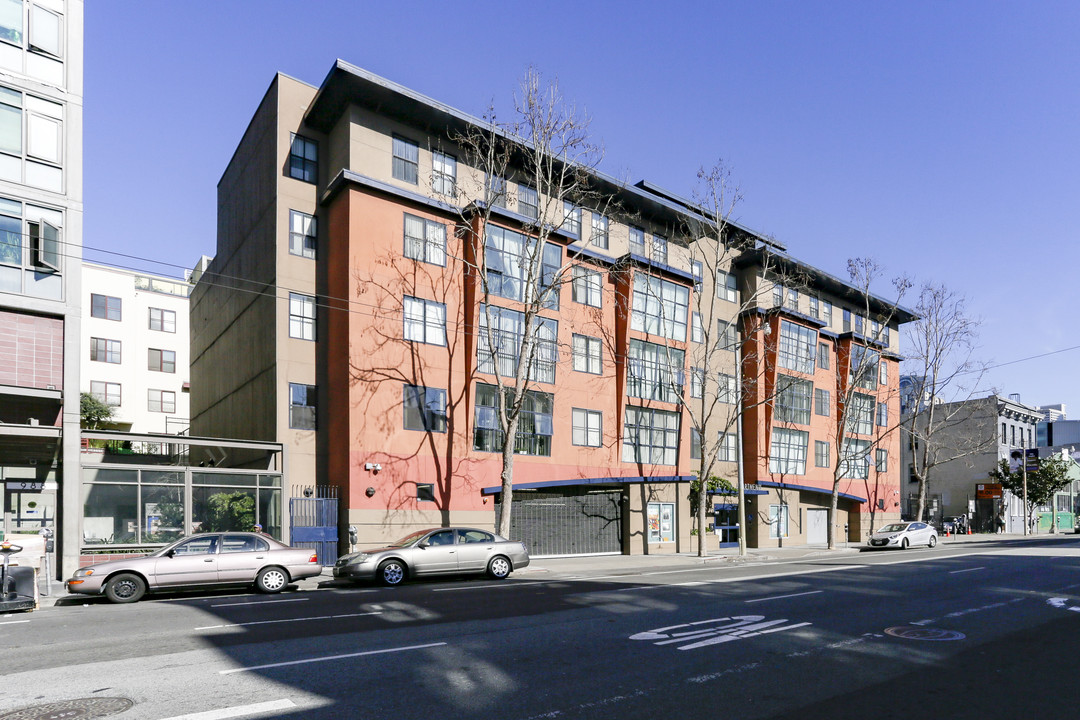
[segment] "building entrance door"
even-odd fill
[[[45,490],[45,482],[26,480],[6,480],[4,484],[3,524],[1,529],[5,539],[15,534],[36,535],[42,527],[55,527],[55,509],[56,499],[55,490]]]

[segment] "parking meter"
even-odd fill
[[[44,551],[43,566],[46,583],[44,594],[46,596],[51,596],[51,570],[50,555],[55,552],[54,530],[48,527],[44,527],[39,530],[39,535],[44,539]]]
[[[350,549],[351,552],[358,541],[358,530],[355,525],[350,525],[348,531],[349,535]]]

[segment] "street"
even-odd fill
[[[1058,537],[873,553],[826,553],[790,561],[635,568],[635,558],[618,557],[618,572],[579,574],[552,561],[547,572],[522,572],[503,582],[464,579],[412,583],[397,588],[334,586],[268,596],[243,592],[158,596],[127,607],[88,597],[30,613],[0,617],[0,717],[41,704],[117,698],[133,703],[114,717],[153,720],[244,718],[636,718],[712,716],[743,718],[878,718],[947,715],[951,718],[1061,716],[1080,702],[1074,650],[1080,637],[1080,538]]]

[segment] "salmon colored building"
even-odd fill
[[[702,302],[721,296],[719,325],[738,326],[740,303],[728,299],[728,277],[754,271],[701,267],[693,229],[702,219],[692,206],[643,183],[631,187],[594,172],[589,183],[606,197],[603,208],[567,205],[541,250],[544,267],[566,280],[551,286],[535,325],[537,352],[532,359],[515,356],[525,311],[520,288],[525,248],[536,247],[535,220],[553,200],[534,190],[514,168],[497,181],[506,190],[500,203],[478,204],[489,177],[466,161],[467,154],[454,140],[482,123],[477,119],[339,60],[318,88],[279,74],[273,81],[219,183],[218,253],[192,295],[192,433],[284,442],[290,482],[337,488],[341,501],[341,527],[355,526],[360,547],[375,546],[422,527],[454,525],[494,528],[502,504],[498,377],[511,377],[519,362],[529,362],[525,408],[514,444],[512,534],[536,554],[691,552],[698,547],[690,493],[699,435],[686,410],[692,366],[704,341],[697,327]],[[734,344],[697,378],[737,374],[739,355]],[[741,459],[734,452],[717,465],[717,473],[737,481]],[[747,229],[732,225],[745,246],[767,247]],[[722,539],[703,528],[712,549]]]

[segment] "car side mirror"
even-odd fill
[[[424,549],[428,547],[429,543],[426,541],[422,541],[417,544],[417,547]]]
[[[175,549],[170,549],[164,553],[165,556],[171,558],[175,556]]]

